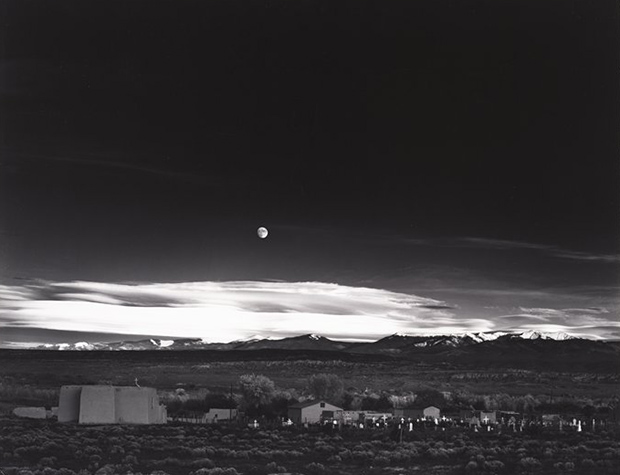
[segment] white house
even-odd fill
[[[440,418],[440,409],[434,406],[425,406],[427,407],[407,408],[396,408],[393,412],[395,417],[399,418],[424,419],[436,419]]]
[[[343,409],[327,402],[323,400],[313,400],[288,406],[288,417],[295,423],[317,423],[326,418],[333,418],[343,411]]]

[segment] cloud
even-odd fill
[[[564,249],[556,246],[516,241],[470,237],[464,237],[452,240],[455,246],[461,246],[501,250],[526,249],[540,251],[552,256],[567,259],[585,261],[611,263],[620,263],[620,255],[610,254],[605,254],[577,251]]]
[[[416,246],[425,246],[451,248],[464,248],[486,250],[508,251],[515,250],[528,250],[545,254],[549,256],[558,258],[588,262],[597,262],[615,264],[620,263],[620,255],[616,254],[608,254],[571,250],[552,245],[509,240],[495,239],[475,237],[458,237],[454,238],[415,239],[411,238],[396,238],[397,241]]]
[[[439,310],[442,309],[453,309],[458,308],[457,306],[443,305],[424,305],[422,306],[423,308]]]
[[[547,308],[529,308],[519,307],[521,313],[496,316],[497,322],[501,325],[502,323],[516,331],[536,330],[546,332],[564,332],[576,336],[597,339],[615,339],[620,329],[620,321],[609,310],[602,308],[588,308],[584,309],[576,308],[559,309]]]
[[[248,281],[127,284],[77,281],[20,287],[0,287],[0,299],[5,295],[19,297],[10,308],[0,312],[0,325],[64,331],[167,335],[174,337],[199,337],[209,341],[230,341],[259,333],[265,336],[283,337],[307,333],[319,333],[332,338],[375,339],[396,332],[434,333],[491,329],[488,321],[476,319],[461,319],[450,312],[452,306],[440,300],[379,289],[315,282],[262,282]]]
[[[485,313],[468,312],[460,306],[447,301],[406,293],[366,287],[356,287],[320,282],[266,282],[248,281],[157,283],[112,283],[77,281],[73,282],[51,282],[17,286],[0,286],[0,301],[7,303],[0,306],[0,327],[25,328],[41,332],[57,331],[135,335],[165,335],[171,337],[195,337],[214,342],[225,342],[249,337],[256,334],[277,338],[315,332],[331,338],[353,340],[374,340],[393,333],[440,334],[500,330],[523,331],[533,329],[544,331],[564,331],[571,334],[602,338],[613,338],[620,329],[616,311],[601,305],[604,301],[600,299],[586,303],[585,299],[569,300],[542,292],[519,292],[480,294],[480,298],[523,299],[535,305],[509,307],[477,307]],[[540,297],[565,302],[565,308],[535,306]],[[8,345],[0,334],[0,345]]]

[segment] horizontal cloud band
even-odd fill
[[[592,326],[573,326],[561,318],[567,312],[551,309],[521,309],[518,315],[477,318],[467,318],[454,314],[455,306],[439,300],[379,289],[315,282],[262,282],[252,281],[131,284],[87,282],[82,281],[18,286],[0,286],[0,326],[47,330],[108,333],[134,335],[164,335],[172,337],[196,337],[211,342],[226,342],[258,335],[275,338],[310,333],[318,333],[334,339],[375,340],[392,333],[426,334],[441,334],[498,330],[547,329],[562,331],[581,330],[573,333],[596,334]],[[588,309],[591,317],[603,310]],[[568,313],[578,313],[578,309],[568,309]]]

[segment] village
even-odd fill
[[[369,388],[355,390],[333,373],[316,373],[298,380],[298,387],[279,388],[271,378],[255,373],[239,375],[235,385],[206,387],[176,383],[164,389],[126,378],[114,385],[104,380],[91,384],[66,384],[49,393],[23,390],[23,396],[52,395],[41,405],[11,407],[0,414],[0,469],[6,475],[110,475],[114,474],[187,475],[270,475],[281,473],[308,475],[380,475],[397,469],[405,473],[453,474],[474,473],[538,473],[563,474],[569,472],[599,474],[615,473],[620,455],[615,399],[556,398],[550,404],[543,395],[445,393],[425,386],[413,394],[380,392]],[[22,398],[23,404],[34,399]],[[597,406],[583,405],[591,401]]]
[[[323,430],[347,432],[361,430],[392,430],[401,434],[416,431],[436,431],[469,430],[475,432],[500,432],[572,431],[577,432],[603,430],[616,424],[614,412],[602,417],[600,413],[586,419],[583,413],[553,413],[534,411],[523,414],[515,411],[477,409],[471,406],[441,408],[434,405],[410,404],[406,407],[393,407],[389,410],[347,410],[325,398],[312,398],[289,404],[278,414],[256,407],[245,407],[245,411],[230,399],[222,399],[224,407],[213,406],[204,411],[178,409],[169,413],[166,405],[161,403],[156,388],[138,386],[136,381],[136,386],[88,385],[65,385],[60,388],[58,406],[47,407],[16,407],[13,411],[13,416],[35,419],[52,419],[62,423],[71,423],[87,425],[128,424],[196,424],[242,426],[257,429],[297,428],[301,430]]]

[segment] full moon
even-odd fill
[[[264,227],[259,227],[257,230],[257,234],[259,238],[263,239],[267,237],[268,235],[268,230]]]

